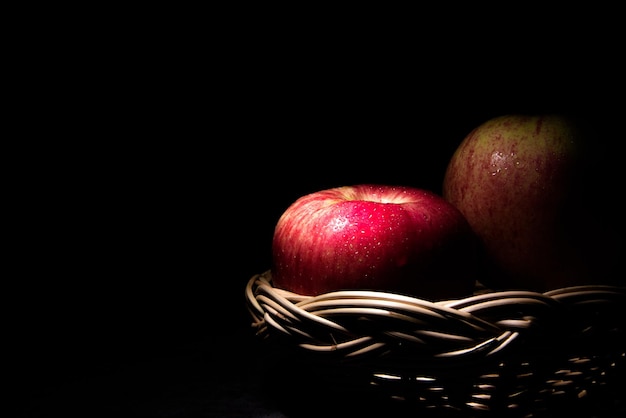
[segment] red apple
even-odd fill
[[[301,197],[291,204],[277,221],[273,238],[272,251],[273,256],[272,277],[273,286],[304,295],[315,295],[337,290],[364,290],[390,291],[430,300],[455,298],[471,294],[477,278],[476,257],[477,239],[461,213],[441,196],[431,191],[401,186],[362,184],[318,191]]]
[[[532,115],[511,114],[493,118],[478,126],[467,135],[452,156],[444,176],[442,196],[461,211],[483,243],[487,261],[487,272],[482,283],[495,288],[520,288],[541,291],[572,285],[610,281],[615,275],[610,266],[615,266],[615,240],[608,229],[602,227],[601,216],[596,209],[609,204],[593,185],[591,177],[594,173],[589,156],[593,154],[594,135],[577,120],[561,115]],[[609,212],[603,209],[605,217]]]

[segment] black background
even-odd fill
[[[471,43],[434,46],[422,40],[397,42],[405,33],[388,38],[348,36],[320,43],[315,30],[296,39],[259,24],[246,32],[244,23],[225,33],[196,26],[160,32],[145,30],[112,41],[113,29],[76,45],[77,30],[57,41],[37,41],[47,73],[30,79],[37,117],[26,117],[24,129],[41,140],[28,139],[15,155],[18,162],[17,234],[10,257],[18,263],[6,296],[16,302],[7,319],[16,332],[8,344],[17,352],[19,404],[24,416],[46,416],[56,413],[87,416],[251,416],[276,411],[258,392],[254,370],[255,343],[242,293],[248,278],[269,268],[271,235],[279,215],[298,196],[327,187],[367,182],[411,185],[439,191],[447,162],[462,137],[479,124],[499,114],[565,112],[592,122],[602,133],[598,147],[606,150],[606,164],[598,171],[598,195],[589,198],[592,205],[611,205],[619,191],[619,160],[613,144],[623,142],[622,78],[612,53],[578,42],[558,39],[548,42],[525,38],[502,49],[486,39]]]

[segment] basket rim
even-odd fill
[[[249,311],[253,320],[252,325],[260,336],[278,335],[308,352],[343,354],[347,357],[356,358],[388,349],[396,345],[418,347],[432,358],[466,358],[470,356],[491,356],[503,350],[516,339],[542,327],[552,332],[572,328],[567,322],[584,321],[596,310],[614,309],[626,300],[626,287],[607,285],[580,285],[557,289],[543,293],[525,290],[498,290],[480,289],[479,293],[463,298],[441,301],[430,301],[407,295],[383,291],[361,290],[340,290],[313,296],[305,296],[274,287],[271,280],[271,270],[253,275],[247,283],[245,293]]]

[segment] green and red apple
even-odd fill
[[[473,129],[462,141],[452,156],[445,173],[442,196],[462,212],[484,245],[486,272],[482,282],[493,288],[519,288],[541,291],[573,285],[612,282],[617,272],[612,270],[616,264],[616,237],[601,218],[609,213],[605,208],[612,203],[610,198],[601,195],[592,183],[598,179],[591,158],[595,138],[588,126],[573,118],[554,114],[533,115],[509,114],[490,119]]]
[[[474,288],[478,273],[477,238],[461,212],[441,196],[431,191],[403,186],[360,184],[322,190],[300,197],[286,209],[276,224],[272,244],[272,280],[273,286],[304,295],[312,295],[341,290],[365,290],[388,291],[405,294],[429,300],[447,299],[470,295]]]

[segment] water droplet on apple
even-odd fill
[[[496,151],[497,152],[493,152],[490,159],[491,166],[495,167],[496,166],[500,164],[505,158],[502,152]]]
[[[347,218],[345,217],[338,217],[333,219],[329,225],[332,230],[335,231],[339,231],[345,228],[348,224],[349,223]]]

